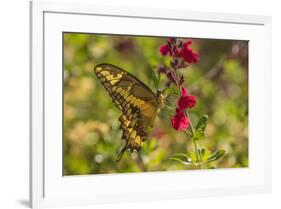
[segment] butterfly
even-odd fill
[[[97,77],[101,82],[107,92],[112,99],[112,101],[122,113],[119,119],[120,123],[120,128],[122,131],[122,139],[125,140],[125,144],[118,155],[116,161],[120,161],[123,155],[126,150],[135,151],[133,150],[139,151],[147,139],[148,133],[153,126],[156,116],[158,112],[164,104],[165,100],[163,93],[159,90],[155,93],[146,85],[130,73],[119,67],[111,64],[103,63],[95,66],[94,71]]]

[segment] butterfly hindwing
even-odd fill
[[[135,150],[139,151],[143,144],[143,142],[147,140],[148,131],[151,126],[152,128],[159,107],[156,95],[144,84],[132,75],[124,70],[116,66],[109,64],[101,64],[96,66],[94,70],[98,78],[108,93],[111,97],[113,102],[122,113],[119,119],[120,123],[120,128],[123,132],[122,137],[125,141],[125,145],[122,149],[117,159],[118,162],[121,159],[124,152],[128,149],[132,151]]]

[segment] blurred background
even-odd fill
[[[168,38],[87,34],[69,33],[64,33],[64,142],[64,175],[134,172],[151,171],[182,170],[195,169],[187,165],[183,165],[169,158],[176,153],[185,153],[194,150],[192,142],[185,134],[174,130],[170,124],[170,116],[166,111],[161,111],[156,120],[148,141],[141,150],[143,164],[137,163],[134,154],[126,152],[120,162],[115,162],[116,157],[123,145],[118,119],[120,113],[113,103],[93,71],[94,66],[104,62],[116,65],[130,72],[146,84],[156,93],[152,77],[157,71],[157,66],[169,62],[169,57],[163,57],[159,52],[159,48]],[[199,145],[204,145],[210,152],[223,148],[227,153],[218,161],[212,163],[215,168],[235,168],[248,166],[248,41],[201,39],[193,39],[192,48],[200,54],[200,63],[181,70],[185,78],[185,85],[190,93],[197,97],[197,105],[190,112],[191,120],[195,125],[202,115],[207,114],[209,118],[204,139],[199,141]],[[162,75],[159,88],[163,89],[167,80]]]

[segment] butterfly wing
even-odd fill
[[[143,142],[147,140],[148,131],[150,127],[152,127],[157,113],[159,108],[159,105],[157,101],[157,96],[143,83],[131,74],[120,68],[116,66],[109,64],[101,64],[96,66],[94,70],[98,78],[108,93],[111,97],[113,102],[122,113],[118,120],[121,122],[120,128],[123,132],[122,137],[126,142],[119,155],[117,161],[121,159],[123,154],[127,149],[139,151],[143,144]]]

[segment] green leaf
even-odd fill
[[[212,162],[215,161],[219,159],[225,154],[225,150],[219,150],[216,152],[208,158],[208,162]]]
[[[186,161],[191,162],[192,162],[192,158],[187,154],[181,153],[177,153],[172,156],[175,157],[179,158],[180,157],[185,159]]]
[[[203,149],[205,150],[203,152],[204,152],[202,156],[201,154],[202,160],[204,162],[208,161],[208,159],[211,155],[211,152],[207,149]],[[202,153],[202,149],[201,152]]]
[[[203,115],[198,122],[196,126],[196,130],[199,130],[200,129],[204,131],[206,127],[208,118],[208,115]]]
[[[181,164],[188,165],[193,163],[191,162],[185,161],[179,158],[175,157],[172,157],[169,159],[174,160],[180,162]]]
[[[196,131],[194,135],[194,139],[196,140],[204,136],[204,134],[207,124],[208,117],[207,115],[203,115],[198,122],[195,129]]]
[[[169,159],[174,160],[186,165],[191,164],[193,163],[192,158],[187,154],[181,153],[177,153],[175,154]]]
[[[203,158],[205,154],[205,149],[203,147],[202,149],[198,149],[198,153],[199,153],[201,159],[203,159]]]

